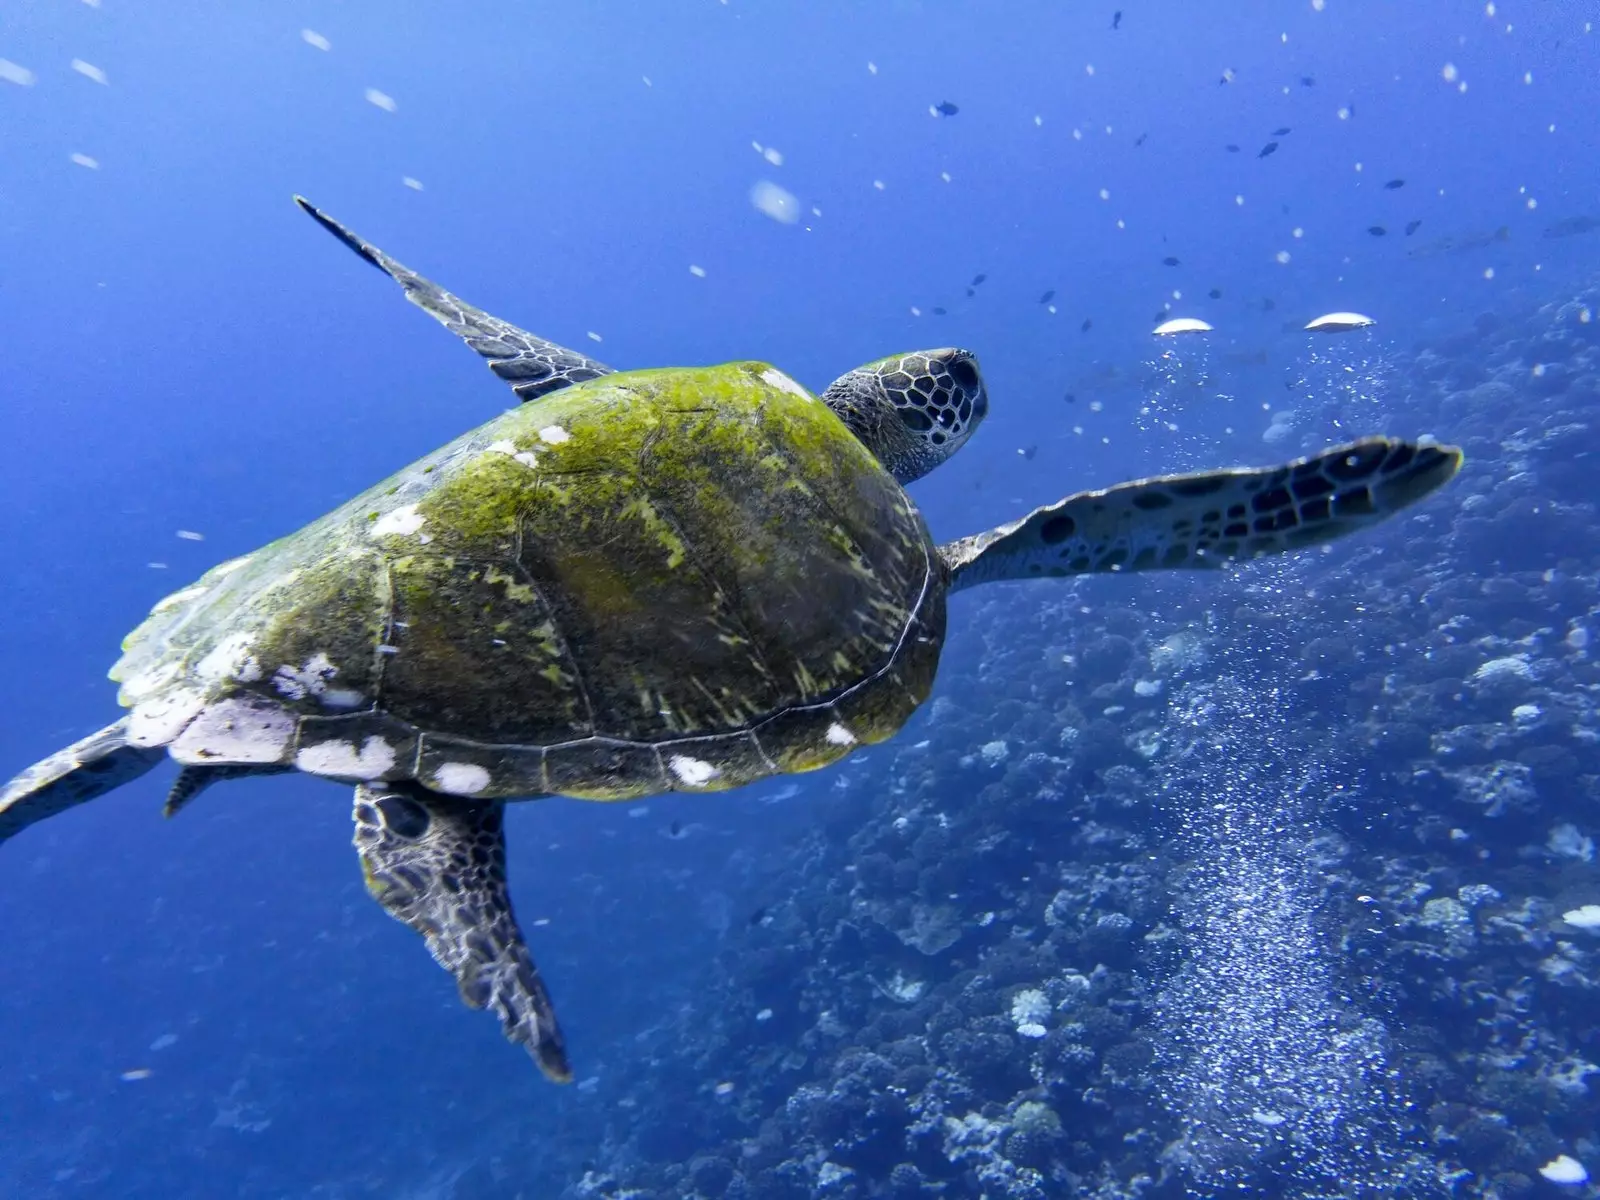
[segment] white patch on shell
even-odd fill
[[[209,585],[197,584],[173,593],[158,601],[150,611],[152,615],[163,612],[203,595],[209,590]]]
[[[721,770],[710,763],[684,755],[672,755],[668,761],[668,766],[680,781],[690,786],[702,786],[722,774]]]
[[[389,743],[378,736],[369,736],[364,741],[358,753],[352,740],[336,740],[303,747],[296,753],[295,764],[300,770],[313,774],[338,778],[371,780],[378,778],[393,768],[396,761],[396,749]]]
[[[519,452],[514,442],[508,439],[501,439],[486,447],[485,453],[499,453],[509,456],[519,463],[529,468],[534,468],[537,464],[537,457],[531,452]],[[566,431],[561,431],[564,440]],[[550,427],[555,430],[560,427]]]
[[[296,718],[274,703],[253,697],[241,696],[222,700],[207,706],[169,746],[169,753],[178,762],[191,765],[213,763],[280,763],[296,730]]]
[[[195,665],[194,673],[208,684],[224,680],[237,680],[241,682],[253,682],[261,678],[262,672],[259,662],[250,651],[255,639],[251,632],[236,632],[223,639]]]
[[[121,696],[125,703],[132,704],[158,690],[176,678],[182,671],[182,662],[172,661],[143,672],[122,683]]]
[[[128,739],[131,744],[148,748],[167,745],[172,742],[199,713],[205,706],[207,697],[192,688],[180,688],[162,694],[135,706],[129,716]]]
[[[485,789],[491,781],[490,773],[480,765],[458,762],[447,762],[439,765],[434,773],[433,788],[444,793],[460,795],[474,795]]]
[[[358,690],[346,688],[329,688],[320,695],[320,703],[326,708],[348,710],[360,707],[365,703],[366,697]]]
[[[858,740],[848,728],[838,722],[834,722],[828,728],[825,735],[828,743],[835,745],[847,746],[855,744]]]
[[[425,520],[420,514],[416,503],[397,507],[376,520],[369,529],[369,536],[375,537],[391,535],[406,536],[416,535],[422,528]]]
[[[564,428],[558,425],[552,425],[540,429],[538,435],[541,441],[551,445],[557,445],[570,440],[571,434]]]
[[[809,400],[814,399],[811,393],[791,377],[774,367],[769,367],[761,373],[760,378],[771,386],[781,391]]]
[[[302,667],[296,668],[289,664],[280,665],[274,674],[272,681],[274,688],[288,699],[301,700],[308,696],[321,696],[326,689],[327,683],[338,672],[325,652],[318,652],[306,660]]]

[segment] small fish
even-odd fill
[[[1092,318],[1085,318],[1080,327],[1080,332],[1087,333],[1092,327]]]
[[[1288,136],[1291,132],[1291,127],[1281,127],[1273,131],[1272,135],[1274,138]]]
[[[1241,147],[1237,144],[1230,143],[1225,145],[1225,150],[1230,153],[1236,153],[1240,151]]]
[[[1056,291],[1052,289],[1044,292],[1037,302],[1042,305],[1047,304],[1055,297]]]
[[[1600,228],[1600,217],[1588,215],[1581,215],[1560,220],[1544,229],[1542,236],[1551,239],[1580,235]]]
[[[947,310],[942,307],[936,306],[931,309],[932,315],[941,316],[947,315]]]
[[[1308,76],[1301,76],[1299,82],[1304,87],[1314,87],[1316,83],[1314,77]]]
[[[1148,132],[1144,133],[1141,133],[1135,140],[1133,144],[1136,147],[1142,146],[1148,137]]]
[[[1236,72],[1231,68],[1225,68],[1219,80],[1219,86],[1232,83],[1236,76]]]
[[[1410,258],[1426,258],[1442,254],[1456,254],[1481,249],[1496,243],[1510,241],[1511,232],[1508,226],[1501,226],[1493,232],[1456,237],[1448,236],[1431,243],[1414,248],[1407,253]]]
[[[966,288],[965,293],[968,298],[974,297],[976,293],[973,287],[970,286]]]
[[[1036,444],[1032,444],[1017,451],[1026,460],[1031,460],[1035,457],[1038,448]]]
[[[1163,264],[1170,267],[1174,267],[1180,265],[1180,260],[1174,256],[1168,256],[1162,259]]]
[[[1209,297],[1214,300],[1221,299],[1223,292],[1218,288],[1212,288],[1208,293]]]
[[[1075,404],[1077,399],[1075,393],[1071,392],[1067,392],[1064,397],[1064,401],[1069,404]]]
[[[1114,31],[1119,30],[1123,15],[1121,10],[1118,10],[1114,13],[1112,21],[1111,28]]]
[[[1273,141],[1266,144],[1258,153],[1258,158],[1265,158],[1275,153],[1279,147],[1279,142]]]
[[[986,273],[979,273],[972,279],[970,286],[974,287],[974,288],[982,284],[986,281],[987,277]]]
[[[1367,230],[1370,236],[1379,237],[1386,236],[1387,232],[1386,227],[1379,225],[1369,226]]]
[[[1423,223],[1421,219],[1415,219],[1408,222],[1405,228],[1405,237],[1411,237]]]
[[[683,833],[683,828],[681,822],[677,820],[673,820],[670,824],[669,829],[669,836],[673,838],[679,838]]]
[[[1397,190],[1405,186],[1405,180],[1400,178],[1388,180],[1383,186],[1387,190]]]
[[[943,101],[933,107],[933,111],[938,115],[942,117],[951,117],[955,115],[959,112],[958,106],[948,101]]]

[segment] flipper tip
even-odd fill
[[[367,244],[350,230],[318,208],[300,194],[294,194],[293,199],[299,207],[354,252],[375,267],[387,274],[391,273],[375,248]]]

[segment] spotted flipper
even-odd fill
[[[506,886],[502,802],[477,803],[439,795],[410,782],[357,786],[354,799],[355,843],[369,891],[391,915],[422,935],[433,957],[456,977],[463,1000],[473,1008],[490,1007],[500,1019],[507,1040],[524,1045],[545,1074],[556,1082],[570,1082],[571,1072],[552,1005],[515,920]]]
[[[1218,568],[1231,562],[1327,542],[1373,524],[1418,501],[1448,482],[1461,466],[1462,452],[1452,447],[1373,437],[1277,467],[1223,470],[1153,478],[1071,496],[1011,523],[939,548],[952,574],[951,591],[989,581],[1166,568]]]
[[[79,741],[20,773],[0,793],[0,842],[5,840],[29,825],[81,804],[143,775],[168,756],[164,747],[150,748],[131,745],[127,739],[128,719],[123,719]]]
[[[526,402],[581,381],[613,373],[610,367],[523,330],[467,304],[374,247],[298,195],[295,203],[358,255],[400,283],[407,296],[488,361],[495,374],[508,382],[521,400]]]

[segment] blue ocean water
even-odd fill
[[[36,1197],[846,1197],[1593,1195],[1600,1170],[1600,943],[1582,913],[1598,904],[1600,550],[1592,475],[1600,410],[1600,9],[1575,0],[1176,4],[671,4],[142,6],[34,1],[0,12],[0,417],[4,430],[0,761],[20,768],[112,720],[115,647],[159,597],[317,515],[511,403],[504,386],[289,202],[301,192],[395,256],[488,311],[623,368],[765,358],[817,389],[856,364],[909,347],[964,345],[981,358],[993,411],[972,444],[910,491],[940,539],[982,530],[1070,492],[1166,471],[1273,462],[1358,434],[1430,435],[1468,449],[1461,479],[1385,527],[1319,552],[1229,572],[993,585],[955,598],[939,686],[898,739],[821,773],[723,795],[515,805],[508,820],[513,898],[564,1022],[578,1083],[551,1087],[363,890],[342,787],[298,775],[225,784],[164,823],[166,770],[23,832],[0,850],[0,1195]],[[1377,324],[1333,339],[1301,328],[1329,310],[1366,312]],[[1150,335],[1167,316],[1202,317],[1214,332],[1183,342]],[[776,217],[751,201],[760,184],[782,189]]]

